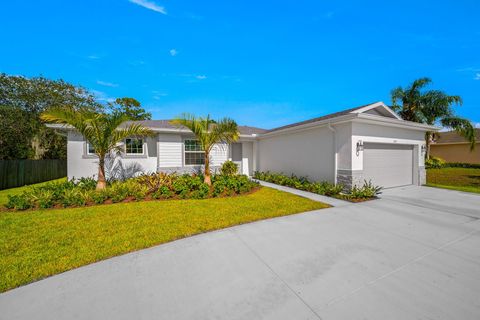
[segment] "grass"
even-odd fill
[[[3,190],[0,190],[0,207],[2,207],[7,203],[8,199],[8,195],[18,195],[22,193],[28,188],[32,187],[41,186],[46,184],[50,182],[56,182],[65,181],[67,177],[48,181],[36,184],[20,187]]]
[[[439,169],[427,169],[427,186],[436,187],[467,192],[480,193],[480,169],[476,168],[443,168]]]
[[[209,231],[258,220],[281,216],[328,207],[328,205],[269,188],[262,187],[257,191],[247,195],[201,200],[181,200],[136,202],[78,208],[16,212],[0,212],[0,292],[4,291],[56,274],[78,267],[114,256]]]

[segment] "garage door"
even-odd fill
[[[370,143],[364,143],[364,169],[363,174],[366,180],[371,180],[376,185],[386,188],[413,184],[413,146],[405,145]]]

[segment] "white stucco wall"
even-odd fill
[[[416,146],[415,150],[417,162],[418,167],[424,167],[424,158],[421,152],[421,146],[425,144],[425,135],[424,131],[401,128],[372,124],[352,122],[352,137],[351,152],[352,162],[351,170],[363,170],[363,152],[356,153],[356,146],[358,141],[379,143],[403,144]]]
[[[78,133],[70,130],[67,137],[67,174],[69,179],[76,178],[98,176],[98,158],[94,155],[87,155],[86,150],[86,141],[83,136]],[[123,164],[127,166],[135,163],[139,164],[144,172],[155,172],[157,168],[157,137],[150,137],[145,139],[144,148],[144,155],[140,156],[119,156]]]
[[[257,155],[258,160],[257,165],[257,170],[264,171],[282,172],[286,174],[293,174],[301,176],[307,176],[309,179],[319,181],[334,181],[334,159],[333,134],[328,127],[321,127],[299,132],[291,132],[270,137],[261,137],[258,142],[258,147],[259,151]]]

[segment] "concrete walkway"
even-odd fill
[[[296,189],[267,182],[259,180],[254,180],[258,182],[263,186],[264,186],[287,192],[306,198],[316,201],[325,203],[335,207],[339,207],[347,205],[352,205],[351,202],[341,200],[309,192]]]
[[[0,319],[280,319],[463,319],[480,319],[480,196],[452,191],[419,187],[385,190],[382,199],[358,204],[337,207],[252,223],[188,238],[104,261],[61,274],[5,293],[0,295]]]

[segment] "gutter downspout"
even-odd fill
[[[334,184],[337,185],[337,157],[336,138],[336,131],[331,124],[332,123],[328,123],[328,127],[331,132],[332,132],[333,136],[333,145],[334,163]]]

